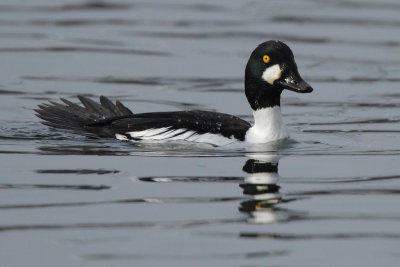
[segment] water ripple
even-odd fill
[[[123,49],[101,48],[94,47],[62,46],[51,46],[47,47],[0,47],[0,53],[21,53],[28,52],[26,53],[49,52],[66,53],[73,52],[97,53],[108,54],[125,54],[129,55],[152,56],[172,56],[171,52],[151,51],[147,50],[129,49]]]
[[[115,174],[120,172],[119,170],[115,170],[97,169],[40,169],[35,171],[37,172],[35,173],[44,174],[78,174],[82,175],[91,174],[96,174],[100,175],[107,174]]]
[[[231,202],[234,201],[243,200],[243,197],[182,197],[173,197],[159,198],[156,197],[152,198],[140,198],[99,201],[73,202],[45,203],[29,204],[14,204],[0,205],[0,209],[34,209],[51,208],[74,207],[79,207],[97,205],[122,204],[146,203],[151,204],[172,204],[205,203]],[[96,191],[98,187],[94,187]],[[61,186],[61,189],[66,189]],[[74,188],[66,188],[69,189],[76,189]],[[48,187],[44,187],[44,188],[48,189]],[[82,189],[86,190],[85,188]],[[1,184],[0,187],[1,190]]]
[[[135,253],[106,253],[84,254],[80,255],[81,258],[87,260],[95,260],[99,261],[110,260],[139,260],[155,260],[153,259],[162,260],[185,260],[189,259],[194,260],[200,260],[205,258],[210,259],[222,259],[229,260],[240,259],[267,258],[271,257],[284,256],[290,253],[288,250],[272,250],[270,251],[245,252],[231,253],[222,253],[218,254],[214,253],[186,254],[169,254],[153,253],[149,254]]]
[[[239,235],[240,238],[263,239],[269,239],[282,241],[305,240],[316,240],[314,239],[323,240],[327,240],[344,239],[342,240],[353,239],[400,239],[400,234],[396,233],[371,233],[367,232],[363,233],[362,232],[358,233],[349,232],[343,233],[316,234],[300,234],[275,233],[253,232],[241,232]]]
[[[0,12],[42,12],[46,13],[51,12],[64,12],[87,11],[91,11],[114,10],[125,10],[128,8],[132,8],[133,6],[132,4],[112,3],[101,1],[88,1],[90,2],[77,3],[71,4],[47,5],[31,5],[33,6],[25,5],[0,5]]]
[[[330,17],[332,18],[326,17],[310,17],[290,15],[291,16],[276,16],[271,20],[275,22],[292,23],[298,23],[319,24],[317,25],[325,24],[329,24],[340,25],[338,24],[353,25],[370,26],[399,27],[400,25],[400,21],[391,19],[392,20],[382,20],[367,18],[358,18],[342,17],[338,18]]]
[[[31,190],[32,189],[46,189],[67,190],[96,190],[94,191],[102,190],[106,190],[111,188],[110,186],[102,185],[71,185],[49,184],[16,184],[4,183],[0,183],[0,189],[27,189]]]

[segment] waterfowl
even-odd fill
[[[53,128],[64,129],[74,133],[93,137],[112,138],[128,141],[166,141],[179,140],[193,142],[207,143],[219,146],[234,142],[265,143],[287,138],[289,134],[283,122],[280,107],[281,92],[285,89],[300,93],[308,93],[313,91],[312,87],[301,78],[291,49],[284,42],[271,40],[258,45],[250,56],[245,69],[245,94],[253,112],[254,120],[254,125],[238,117],[227,114],[200,110],[167,112],[134,113],[118,101],[114,103],[104,96],[100,96],[100,104],[84,96],[78,96],[82,106],[61,98],[62,104],[54,102],[39,105],[35,110],[38,117],[42,119],[42,123]]]

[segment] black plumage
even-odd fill
[[[65,129],[77,134],[89,136],[107,137],[114,138],[116,134],[126,135],[127,139],[131,137],[127,133],[147,130],[151,129],[168,128],[168,131],[182,129],[186,131],[192,131],[196,134],[218,134],[228,138],[232,137],[242,141],[244,140],[246,132],[250,127],[250,123],[239,118],[231,115],[220,113],[195,110],[189,111],[163,112],[142,113],[135,114],[118,101],[114,104],[107,98],[103,96],[100,97],[100,104],[84,96],[77,96],[84,106],[77,105],[65,99],[61,99],[66,105],[54,102],[40,105],[36,112],[38,117],[42,119],[44,124],[54,128],[58,128]],[[177,134],[183,134],[183,131]]]

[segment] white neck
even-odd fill
[[[288,132],[283,122],[281,113],[280,106],[273,106],[275,107],[264,108],[253,111],[254,121],[254,125],[250,128],[246,134],[245,139],[247,142],[254,143],[265,143],[282,139],[289,137]]]

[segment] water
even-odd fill
[[[1,1],[0,6],[0,165],[2,172],[0,183],[0,256],[3,266],[320,266],[398,266],[399,257],[400,130],[399,79],[400,62],[399,5],[396,1],[246,1],[64,1]],[[283,93],[283,116],[291,132],[292,140],[276,146],[232,147],[217,148],[206,146],[174,144],[129,144],[111,140],[93,140],[45,128],[33,114],[33,109],[42,102],[62,97],[75,101],[78,93],[96,98],[101,95],[120,100],[136,112],[196,109],[215,110],[253,120],[243,93],[243,71],[249,54],[256,45],[268,39],[280,39],[288,43],[294,52],[301,74],[315,89],[312,94],[300,95],[290,92]]]

